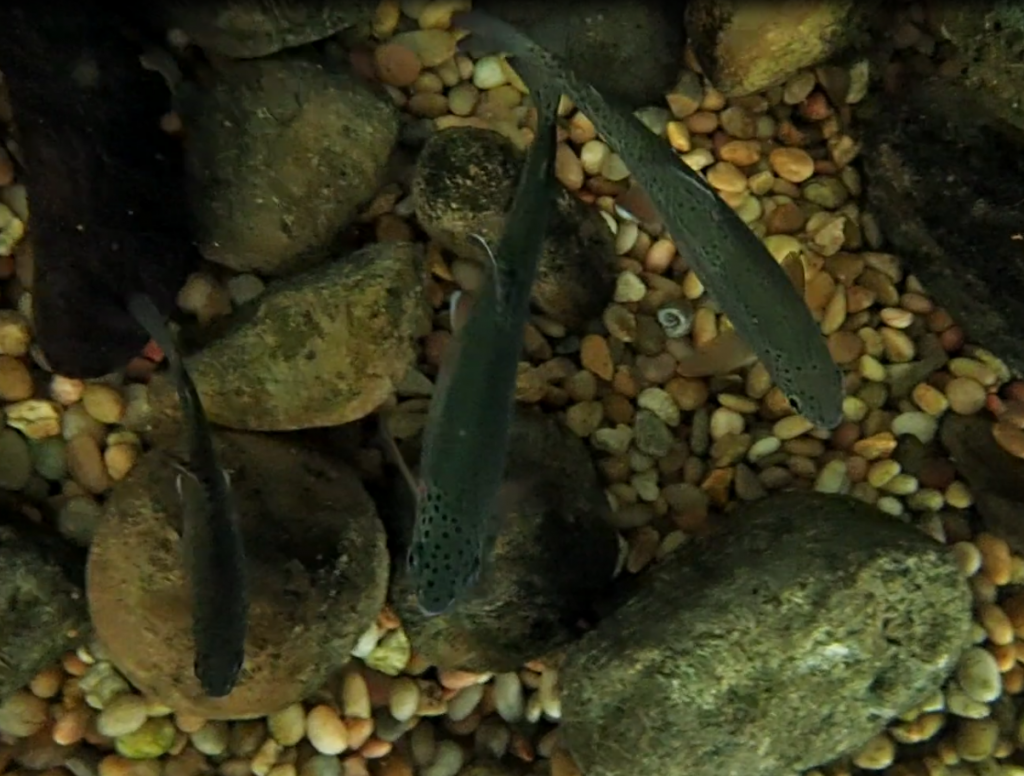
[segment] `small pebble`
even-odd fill
[[[348,738],[346,726],[333,708],[323,703],[310,709],[306,717],[306,734],[310,743],[319,754],[330,755],[337,755],[348,747]]]

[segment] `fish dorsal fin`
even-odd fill
[[[806,285],[804,267],[803,263],[799,256],[796,252],[791,252],[784,257],[780,263],[800,297],[804,300]]]

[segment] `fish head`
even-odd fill
[[[843,400],[845,396],[842,371],[829,359],[824,362],[819,359],[808,359],[802,362],[799,369],[794,372],[779,374],[776,378],[779,387],[795,411],[820,427],[831,430],[837,427],[843,420]]]
[[[479,579],[481,562],[480,543],[476,538],[478,532],[474,528],[477,515],[464,514],[454,509],[451,500],[437,487],[428,487],[418,506],[416,523],[407,559],[409,571],[418,605],[424,615],[433,616],[446,612],[463,592]]]
[[[222,646],[215,650],[201,651],[197,644],[197,650],[194,665],[194,672],[206,695],[210,697],[223,697],[228,695],[236,685],[238,676],[244,663],[244,649],[233,650],[227,649]]]

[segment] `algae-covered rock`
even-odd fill
[[[946,548],[914,528],[849,497],[795,491],[737,508],[722,533],[680,548],[637,580],[637,593],[569,650],[561,675],[563,739],[586,776],[631,776],[637,773],[696,776],[795,773],[833,759],[864,744],[890,721],[939,688],[968,642],[971,625],[971,593]]]

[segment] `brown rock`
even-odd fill
[[[163,451],[147,452],[129,476],[115,487],[91,547],[87,575],[88,601],[96,632],[116,665],[139,689],[180,712],[214,719],[260,717],[300,700],[322,685],[327,675],[346,661],[359,636],[373,623],[384,603],[389,570],[384,534],[373,503],[350,468],[277,437],[220,432],[214,442],[232,478],[248,561],[250,610],[245,666],[239,683],[227,698],[205,698],[194,674],[190,591],[180,558],[180,502],[174,489],[175,472]]]
[[[424,618],[413,598],[404,561],[397,565],[390,595],[417,654],[441,668],[479,672],[511,671],[568,643],[578,632],[580,618],[589,615],[591,606],[609,586],[618,555],[618,536],[609,523],[607,502],[585,445],[550,417],[528,409],[520,409],[512,426],[507,481],[530,483],[523,500],[509,513],[503,516],[492,558],[485,561],[482,579],[476,590],[441,616]],[[404,515],[392,520],[408,534],[411,505],[407,487],[400,492],[405,502],[393,501],[390,512]],[[404,549],[399,549],[393,557],[404,558]],[[394,545],[408,544],[404,539]]]
[[[423,292],[423,265],[420,247],[409,243],[378,243],[338,260],[273,284],[250,306],[225,322],[222,329],[209,331],[217,338],[185,359],[211,422],[234,429],[278,431],[341,425],[364,417],[388,400],[415,360],[415,341],[430,320]],[[151,422],[154,435],[177,434],[180,414],[174,389],[165,372],[150,382],[150,400],[156,414]]]
[[[867,20],[878,0],[821,0],[791,3],[751,2],[744,0],[692,0],[686,6],[686,25],[692,48],[702,69],[716,87],[728,96],[748,95],[784,81],[802,68],[814,66],[847,49],[865,43]]]
[[[495,131],[470,127],[458,127],[437,132],[426,144],[418,160],[412,187],[419,223],[434,241],[462,257],[484,262],[490,261],[480,245],[467,235],[482,235],[494,250],[502,233],[524,157],[511,142]],[[598,316],[613,293],[615,259],[614,239],[597,211],[565,190],[559,192],[556,209],[551,218],[533,291],[534,302],[550,317],[572,327]]]

